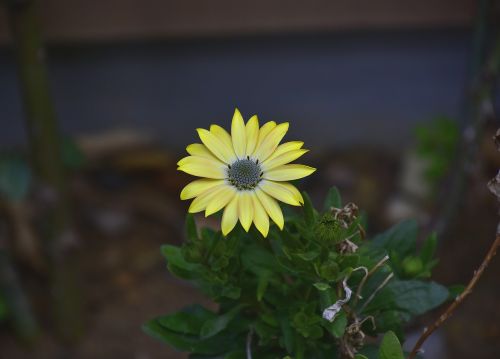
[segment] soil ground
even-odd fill
[[[177,352],[143,333],[140,327],[145,321],[160,314],[169,313],[194,302],[215,307],[192,286],[171,276],[167,271],[159,250],[161,244],[180,244],[183,239],[182,226],[186,205],[177,199],[179,191],[189,178],[176,174],[174,163],[152,168],[115,168],[109,162],[96,164],[72,178],[72,189],[80,241],[77,260],[79,264],[83,291],[85,333],[78,344],[70,347],[61,346],[53,335],[46,292],[47,284],[27,266],[20,265],[24,282],[33,300],[35,309],[42,322],[43,334],[31,349],[20,344],[6,327],[0,328],[0,357],[8,359],[29,358],[51,359],[118,358],[144,359],[167,358],[188,358],[185,354]],[[391,153],[374,150],[359,151],[335,152],[316,160],[318,174],[305,182],[303,188],[311,193],[313,200],[320,200],[331,184],[336,184],[347,201],[355,201],[371,218],[369,233],[385,228],[389,221],[382,210],[399,187],[400,159]],[[441,260],[435,271],[437,280],[448,285],[467,282],[493,240],[497,218],[496,204],[485,188],[486,179],[495,172],[486,165],[480,174],[474,177],[461,203],[458,220],[453,224],[451,234],[440,242],[439,253]],[[449,359],[496,359],[500,350],[500,289],[498,278],[500,270],[500,258],[495,258],[490,268],[462,309],[444,325],[444,337]],[[413,329],[421,328],[438,315],[437,311],[412,324]],[[200,218],[201,225],[217,225]]]

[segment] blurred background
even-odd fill
[[[331,185],[338,186],[345,200],[354,202],[369,215],[368,233],[372,235],[403,219],[418,218],[423,234],[435,230],[440,234],[439,263],[433,274],[446,285],[466,283],[493,241],[497,220],[496,202],[485,185],[500,166],[500,158],[491,139],[499,123],[494,115],[499,103],[495,91],[500,60],[499,0],[350,1],[346,0],[256,0],[252,2],[221,0],[109,0],[105,2],[77,0],[4,0],[0,2],[0,346],[0,358],[186,358],[141,332],[141,325],[150,318],[197,302],[212,305],[193,287],[168,275],[159,248],[162,243],[182,243],[186,203],[181,203],[178,192],[190,179],[175,169],[186,145],[197,141],[195,128],[217,123],[228,129],[235,106],[248,118],[256,113],[262,121],[291,122],[287,140],[301,139],[311,151],[303,161],[318,167],[318,171],[300,185],[319,203]],[[500,260],[496,259],[462,309],[426,344],[426,358],[497,358],[500,351],[500,293],[497,276]],[[439,311],[408,326],[408,348],[423,328],[437,316]],[[200,225],[217,226],[217,220],[198,218]]]

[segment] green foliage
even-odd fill
[[[379,353],[379,359],[404,359],[403,351],[402,350],[401,345],[397,337],[393,332],[389,331],[384,336],[381,343]]]
[[[401,277],[406,279],[423,278],[429,278],[432,270],[437,263],[437,261],[434,257],[437,244],[437,239],[435,233],[432,233],[424,242],[418,254],[417,249],[417,244],[418,230],[416,221],[412,220],[407,220],[396,225],[387,231],[376,236],[366,250],[381,254],[386,253],[389,255],[392,269]]]
[[[0,196],[10,201],[21,201],[27,194],[31,184],[31,178],[32,176],[31,171],[27,163],[23,160],[21,158],[9,156],[0,157]]]
[[[425,175],[430,182],[434,184],[443,178],[449,170],[452,163],[456,157],[457,149],[460,137],[460,133],[457,121],[444,116],[434,118],[429,124],[418,126],[415,130],[417,141],[417,152],[421,158],[425,159],[428,163]]]
[[[303,359],[344,358],[348,349],[355,354],[357,359],[369,358],[400,359],[404,323],[440,305],[451,296],[447,288],[427,280],[435,263],[434,254],[437,239],[432,234],[417,251],[417,224],[413,221],[403,222],[370,240],[363,239],[362,219],[352,214],[351,207],[342,207],[338,191],[333,189],[328,193],[323,212],[317,212],[306,194],[303,210],[288,214],[283,231],[272,225],[268,238],[264,239],[253,227],[248,234],[238,227],[226,237],[210,229],[197,230],[193,218],[189,215],[186,222],[187,241],[180,247],[168,245],[162,247],[169,271],[175,276],[191,282],[219,305],[218,312],[213,312],[198,306],[189,307],[179,312],[153,319],[143,326],[146,332],[179,350],[191,353],[191,358],[246,358],[245,352],[248,338],[250,338],[253,357],[267,359],[286,358]],[[353,294],[331,323],[321,316],[324,310],[346,295],[342,284],[345,279]],[[375,336],[386,334],[379,347],[365,345],[365,335]],[[388,254],[389,259],[375,267]],[[373,269],[373,273],[365,279],[365,274]]]
[[[324,206],[323,210],[326,212],[331,211],[332,208],[340,208],[342,204],[341,201],[341,197],[340,193],[336,187],[332,187],[328,192],[326,198],[324,202]]]

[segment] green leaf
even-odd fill
[[[256,292],[257,300],[260,302],[262,299],[265,293],[269,283],[269,275],[265,274],[263,274],[258,276],[257,293]]]
[[[311,261],[318,257],[320,254],[320,252],[315,250],[316,251],[311,251],[303,253],[297,253],[296,255],[300,258],[306,261]]]
[[[199,335],[203,324],[207,321],[215,318],[216,314],[208,310],[198,304],[182,309],[184,310],[157,318],[156,320],[162,327],[180,333],[186,334]]]
[[[324,203],[324,212],[329,211],[333,208],[340,208],[342,204],[341,203],[341,196],[337,188],[335,187],[331,187],[328,192]]]
[[[337,338],[341,338],[344,334],[347,324],[347,318],[346,314],[344,310],[341,310],[333,322],[329,322],[325,320],[323,321],[323,325],[328,331],[330,333],[335,337]]]
[[[302,192],[303,197],[304,199],[304,203],[303,208],[305,217],[305,221],[308,226],[313,226],[315,223],[316,219],[316,215],[315,210],[312,204],[312,202],[309,196],[306,192]]]
[[[245,306],[248,306],[244,304],[240,304],[229,311],[222,315],[216,317],[205,322],[202,327],[200,333],[201,338],[204,339],[211,337],[217,334],[226,328],[228,325]]]
[[[198,240],[198,234],[196,225],[195,220],[193,214],[189,213],[188,213],[186,217],[186,220],[185,225],[187,237],[190,241],[194,241]]]
[[[379,359],[404,359],[403,351],[402,350],[401,345],[396,335],[392,331],[388,331],[384,336],[379,350]]]
[[[242,263],[244,268],[257,275],[268,274],[266,273],[279,271],[280,268],[278,264],[274,255],[266,249],[256,244],[254,245],[250,245],[244,248],[241,253],[241,257]]]
[[[325,283],[318,282],[313,284],[318,290],[323,291],[330,289],[332,287],[329,284]]]
[[[179,333],[172,331],[162,326],[156,320],[152,320],[143,325],[142,329],[147,334],[172,346],[177,350],[200,354],[211,355],[219,354],[229,350],[238,349],[235,348],[238,344],[234,335],[218,335],[204,340],[196,336]]]
[[[396,310],[387,310],[380,313],[376,317],[376,326],[374,329],[370,324],[366,324],[368,334],[369,333],[376,333],[385,332],[390,330],[395,332],[398,337],[403,337],[402,324],[409,319],[409,315],[403,312]]]
[[[400,258],[414,253],[416,249],[416,243],[418,228],[416,220],[407,220],[402,222],[401,222],[385,232],[376,236],[372,241],[372,245],[376,247],[383,248],[389,252],[396,252]]]
[[[367,344],[362,348],[361,349],[359,354],[366,356],[369,359],[379,359],[379,347],[375,345],[371,344]]]
[[[31,171],[26,162],[17,158],[9,158],[0,158],[0,195],[11,201],[20,201],[27,195],[32,179]]]
[[[449,292],[445,287],[434,282],[425,282],[416,280],[402,281],[395,280],[388,283],[388,288],[392,291],[394,300],[397,307],[415,316],[420,315],[444,303],[449,298]]]
[[[287,316],[282,313],[280,313],[278,318],[282,334],[283,334],[283,339],[285,347],[288,353],[292,353],[294,348],[294,343],[293,332],[289,321]]]
[[[229,298],[235,300],[239,299],[239,298],[241,294],[241,288],[229,284],[225,284],[220,293],[221,296]]]
[[[435,253],[437,246],[437,237],[436,233],[432,233],[426,240],[423,244],[420,254],[420,257],[423,263],[426,264],[432,262],[434,258]]]
[[[181,248],[167,244],[161,246],[161,251],[163,255],[166,259],[168,268],[171,273],[180,278],[187,279],[192,279],[196,278],[196,272],[200,270],[201,266],[198,264],[189,262],[184,259]]]
[[[190,271],[197,270],[200,266],[197,264],[187,262],[184,258],[182,254],[181,248],[171,245],[161,245],[161,251],[163,255],[166,259],[168,263],[180,268]]]
[[[181,248],[175,246],[169,245],[161,245],[161,251],[163,255],[167,261],[167,266],[170,272],[177,277],[183,279],[192,280],[198,278],[198,273],[202,268],[200,264],[192,263],[187,261],[183,256]]]
[[[361,354],[356,354],[354,358],[355,359],[367,359],[369,358]]]

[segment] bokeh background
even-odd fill
[[[497,221],[496,204],[485,185],[499,167],[500,157],[490,139],[498,125],[494,115],[499,102],[494,93],[499,60],[498,1],[472,0],[371,1],[325,0],[185,1],[181,0],[61,1],[3,0],[0,9],[0,178],[3,193],[1,197],[0,253],[7,258],[0,267],[4,284],[14,275],[24,297],[8,296],[13,286],[3,285],[5,309],[10,297],[32,307],[40,334],[18,328],[7,308],[0,324],[0,358],[186,358],[141,332],[142,323],[158,314],[171,312],[195,301],[212,305],[191,286],[168,275],[158,248],[163,243],[182,243],[185,206],[177,196],[189,177],[176,172],[176,163],[188,143],[196,142],[195,129],[216,123],[228,128],[235,106],[247,117],[257,113],[262,121],[291,122],[288,140],[302,139],[310,150],[307,161],[318,167],[317,173],[301,184],[318,203],[332,185],[338,186],[345,200],[356,202],[370,217],[368,232],[373,234],[404,218],[418,218],[425,233],[437,228],[441,235],[435,278],[448,285],[467,282],[493,240]],[[500,338],[498,257],[462,309],[427,343],[427,358],[498,358]],[[34,98],[48,99],[56,111],[48,115],[49,122],[56,120],[58,134],[37,145],[33,142],[41,130],[26,118],[33,117],[26,95],[37,64],[47,70],[48,92],[35,84]],[[71,267],[60,283],[70,283],[73,307],[82,311],[58,321],[53,314],[66,304],[52,301],[53,262]],[[45,142],[60,147],[66,185],[56,186],[48,170],[59,158],[41,154]],[[52,226],[61,201],[68,215],[54,242],[65,250],[47,250],[45,229]],[[20,40],[39,38],[44,42],[32,61],[23,61]],[[408,326],[409,348],[427,322],[436,317],[438,311]],[[217,226],[216,220],[198,218],[200,225]],[[22,19],[24,9],[30,10],[29,22]],[[36,36],[23,37],[21,28]]]

